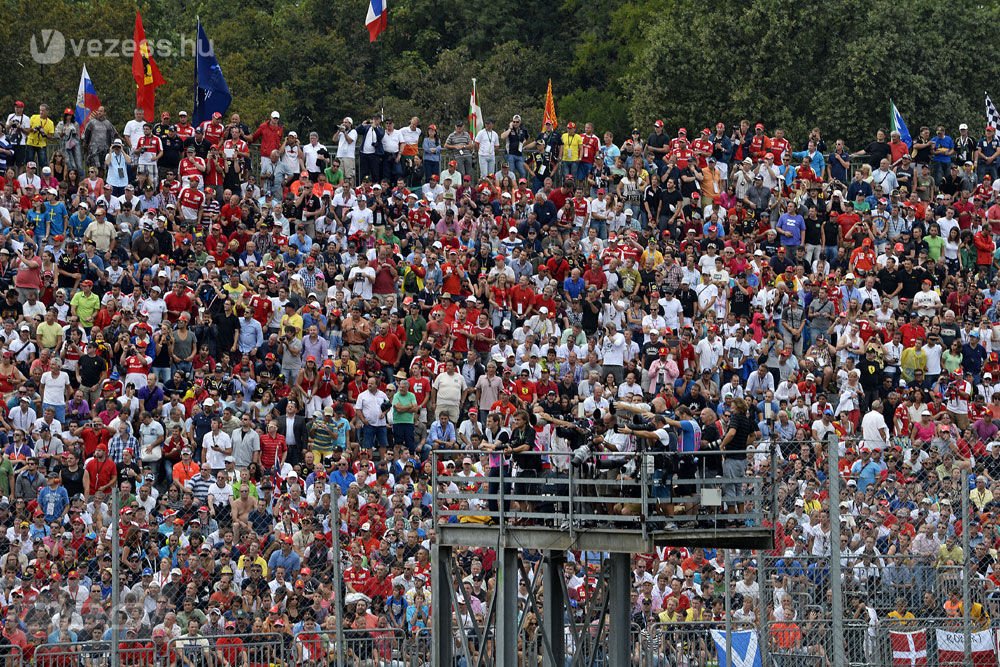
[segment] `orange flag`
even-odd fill
[[[543,131],[545,123],[551,122],[553,129],[557,129],[558,125],[553,96],[551,79],[549,79],[545,103],[545,106],[543,118]]]
[[[134,49],[132,64],[132,71],[136,86],[136,108],[143,108],[145,121],[150,122],[154,120],[155,112],[155,90],[165,82],[153,57],[152,52],[146,38],[140,14],[137,10],[133,35]]]

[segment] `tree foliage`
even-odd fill
[[[784,126],[793,137],[803,137],[813,125],[823,128],[827,136],[841,136],[856,145],[871,138],[875,128],[888,125],[888,99],[894,99],[910,128],[941,123],[953,129],[962,121],[980,127],[984,121],[982,93],[995,83],[995,67],[973,45],[986,42],[1000,13],[1000,6],[969,2],[939,3],[929,0],[839,0],[835,2],[794,2],[790,0],[737,0],[713,10],[694,0],[672,0],[669,10],[659,15],[649,28],[644,46],[626,77],[625,90],[644,90],[645,94],[628,95],[631,116],[640,120],[662,115],[672,123],[700,126],[719,120],[731,124],[743,118],[764,122],[769,128]]]
[[[666,118],[669,127],[699,128],[721,120],[729,124],[744,118],[786,128],[792,137],[800,137],[814,125],[857,146],[888,120],[888,98],[893,98],[911,127],[941,122],[952,128],[964,121],[978,127],[982,120],[982,91],[992,88],[996,69],[981,51],[1000,15],[1000,4],[922,0],[839,0],[824,3],[783,0],[739,0],[712,6],[693,0],[644,0],[634,3],[598,3],[570,0],[549,4],[496,0],[488,5],[447,0],[409,0],[392,6],[389,30],[372,46],[363,23],[368,0],[250,0],[236,4],[215,0],[140,4],[149,39],[189,45],[182,55],[160,55],[157,61],[168,83],[156,93],[158,106],[174,113],[193,105],[193,42],[196,17],[202,17],[234,96],[233,109],[253,123],[278,108],[290,128],[331,130],[343,115],[362,117],[380,109],[400,119],[416,115],[445,129],[466,116],[471,79],[476,77],[482,108],[502,126],[512,113],[521,113],[530,129],[539,127],[547,79],[552,78],[559,120],[590,121],[621,136],[632,126],[647,128],[654,118]],[[60,30],[68,39],[130,39],[136,6],[109,2],[3,0],[7,19],[0,26],[7,57],[0,79],[0,105],[8,109],[14,99],[25,99],[31,110],[43,100],[54,108],[73,107],[81,64],[86,63],[98,92],[117,123],[129,117],[134,98],[129,58],[70,54],[58,65],[40,65],[31,60],[30,37],[47,28]]]

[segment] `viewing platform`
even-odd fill
[[[530,471],[509,463],[497,465],[498,456],[464,450],[434,451],[433,455],[434,513],[438,542],[444,546],[461,546],[647,553],[660,546],[773,549],[774,484],[772,454],[752,452],[731,452],[747,461],[747,472],[740,477],[722,478],[722,453],[716,451],[685,455],[642,452],[617,455],[597,454],[575,464],[573,452],[533,453],[541,465]],[[482,465],[483,476],[473,476],[462,469],[465,458]],[[454,469],[444,467],[448,461],[454,461]]]

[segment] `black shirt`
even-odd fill
[[[87,387],[95,387],[102,378],[103,374],[107,368],[107,364],[103,358],[97,355],[92,355],[86,354],[79,359],[78,366],[82,386]]]
[[[746,460],[746,455],[745,451],[738,451],[747,449],[750,438],[757,430],[757,426],[749,416],[734,412],[729,424],[730,430],[735,430],[734,436],[726,446],[727,458]]]
[[[58,266],[60,274],[58,278],[58,286],[64,288],[71,288],[75,286],[77,279],[70,276],[64,275],[64,273],[81,274],[81,278],[86,267],[86,263],[82,256],[77,253],[67,253],[62,255],[58,261]]]

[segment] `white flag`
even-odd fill
[[[476,87],[476,80],[472,79],[472,90],[470,96],[468,119],[469,123],[469,132],[474,139],[479,131],[484,129],[484,122],[482,110],[478,102],[478,97]]]

